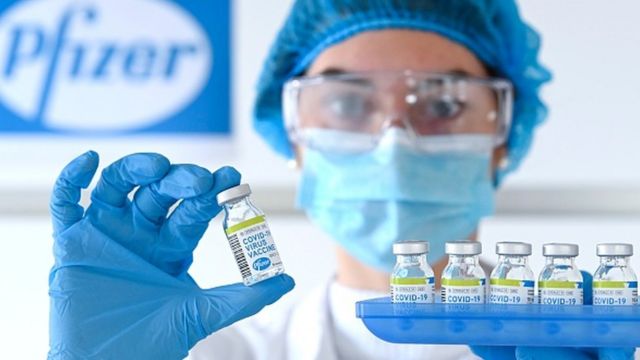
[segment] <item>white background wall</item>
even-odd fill
[[[286,168],[284,161],[274,156],[252,131],[250,123],[254,84],[267,49],[290,4],[289,0],[234,0],[236,11],[234,77],[234,124],[236,132],[231,142],[213,145],[209,139],[166,139],[150,142],[129,139],[126,143],[115,144],[97,139],[60,143],[46,139],[0,139],[0,201],[5,209],[19,207],[22,201],[35,201],[34,213],[16,217],[6,210],[0,217],[0,272],[3,276],[0,303],[0,334],[4,340],[0,348],[0,359],[34,359],[43,357],[47,350],[47,273],[52,263],[50,230],[46,213],[46,194],[57,173],[67,160],[90,147],[102,153],[103,164],[132,151],[153,150],[163,152],[176,162],[194,162],[212,167],[227,164],[236,165],[256,188],[279,189],[290,195],[296,180],[295,174]],[[544,40],[543,61],[554,69],[555,79],[545,92],[552,112],[549,120],[540,130],[532,154],[521,171],[510,179],[507,186],[525,196],[517,198],[524,203],[539,203],[539,199],[526,198],[528,189],[617,189],[623,194],[629,192],[628,200],[637,205],[640,176],[640,142],[636,141],[640,128],[636,107],[640,98],[640,69],[640,25],[637,21],[640,3],[632,0],[615,0],[605,3],[593,0],[521,0],[521,8],[526,18],[542,32]],[[558,213],[548,217],[533,208],[516,216],[507,213],[487,222],[481,231],[481,238],[490,253],[496,241],[515,240],[532,242],[536,250],[532,262],[537,272],[541,265],[540,244],[550,241],[569,241],[581,244],[580,266],[592,270],[596,265],[594,243],[605,241],[633,242],[640,249],[640,222],[637,214],[631,213],[623,217],[614,213],[600,214],[593,210],[589,216]],[[301,296],[317,283],[331,274],[331,265],[325,268],[311,267],[307,263],[309,243],[313,242],[315,258],[332,259],[332,244],[301,216],[275,214],[270,219],[288,271],[296,278],[298,286],[291,298]],[[217,222],[215,222],[197,250],[193,273],[204,287],[239,280],[238,274]],[[609,201],[596,192],[590,206]],[[634,258],[635,268],[640,270],[640,255]],[[278,200],[266,197],[267,208]],[[17,199],[11,195],[16,193],[29,195]]]

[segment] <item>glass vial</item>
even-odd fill
[[[217,196],[217,201],[219,205],[224,207],[225,214],[223,226],[237,264],[239,268],[244,284],[248,286],[280,274],[284,272],[284,268],[265,218],[264,213],[253,204],[249,197],[251,191],[248,184],[242,184],[220,192]]]
[[[629,264],[629,259],[633,254],[633,248],[632,244],[614,243],[608,244],[598,244],[596,249],[597,254],[600,258],[600,264],[593,276],[593,305],[637,305],[638,301],[638,284],[636,275]]]
[[[427,261],[427,254],[429,250],[429,244],[425,241],[406,241],[393,244],[393,252],[396,257],[396,264],[393,270],[390,281],[391,299],[393,303],[434,303],[434,273]]]
[[[486,276],[479,263],[478,255],[482,252],[481,243],[473,241],[454,241],[445,243],[445,253],[449,255],[449,261],[443,272],[441,280],[441,295],[443,303],[484,303],[486,290]]]
[[[532,248],[530,244],[521,242],[500,242],[496,244],[496,252],[499,256],[498,263],[490,275],[489,302],[501,304],[530,304],[534,303],[534,294],[535,278],[533,272],[528,264],[528,258],[532,252]]]
[[[575,259],[579,253],[579,248],[577,244],[555,243],[543,244],[543,254],[546,258],[546,263],[539,276],[538,283],[540,303],[546,305],[583,305],[583,277],[575,263]]]

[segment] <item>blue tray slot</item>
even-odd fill
[[[640,306],[590,306],[509,305],[489,304],[392,304],[389,297],[360,301],[356,305],[356,315],[374,335],[386,341],[396,343],[439,344],[549,346],[560,347],[640,347]]]

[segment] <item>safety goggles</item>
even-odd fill
[[[450,139],[458,145],[467,141],[471,144],[488,141],[492,148],[505,143],[508,134],[512,112],[513,92],[511,82],[501,79],[476,78],[462,75],[404,71],[388,72],[346,73],[294,78],[286,83],[283,92],[284,117],[290,140],[296,144],[322,150],[367,151],[376,147],[386,130],[392,127],[404,128],[417,148],[429,151],[430,145],[446,143]]]

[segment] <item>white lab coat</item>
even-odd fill
[[[190,360],[209,360],[213,359],[236,360],[250,359],[255,360],[319,359],[325,360],[358,359],[441,359],[445,360],[462,359],[479,359],[465,346],[405,345],[387,343],[370,334],[361,321],[355,317],[355,301],[382,295],[378,293],[347,288],[330,280],[318,287],[301,301],[295,303],[276,314],[264,312],[215,333],[198,343],[192,350],[189,357]]]

